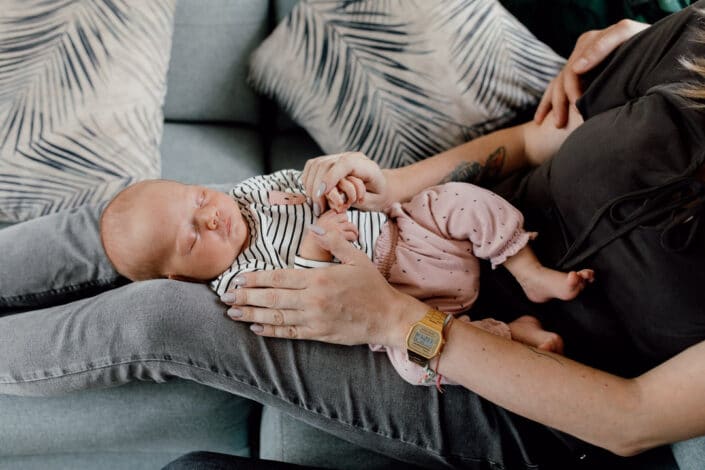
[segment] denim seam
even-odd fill
[[[135,363],[156,362],[170,363],[195,368],[207,373],[237,381],[242,385],[276,398],[290,405],[300,408],[346,427],[352,431],[359,432],[372,433],[380,437],[411,446],[424,452],[438,456],[442,460],[446,460],[448,456],[444,456],[436,451],[402,439],[388,436],[377,431],[362,429],[350,423],[323,414],[304,405],[291,402],[283,395],[265,390],[231,374],[214,371],[209,367],[200,366],[189,361],[175,360],[169,355],[171,359],[159,358],[149,358],[135,359],[113,362],[103,365],[46,377],[8,381],[0,379],[0,384],[16,384],[36,382],[64,377],[103,369],[118,365],[127,365]],[[463,461],[484,463],[488,463],[499,470],[506,469],[503,465],[488,459],[476,458],[450,454],[449,457],[457,458]],[[524,466],[528,469],[539,469],[538,465],[524,462]]]
[[[94,287],[108,286],[115,282],[115,277],[103,280],[98,280],[77,284],[66,286],[60,288],[39,292],[32,292],[8,297],[6,296],[0,297],[0,305],[6,305],[24,299],[39,299],[65,293],[74,292],[87,288]]]

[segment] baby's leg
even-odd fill
[[[512,339],[537,348],[541,350],[562,354],[564,346],[562,338],[556,333],[547,331],[543,329],[541,324],[537,318],[527,315],[519,318],[508,325],[511,332]]]
[[[529,246],[527,245],[514,255],[510,257],[504,262],[504,266],[508,269],[517,280],[530,300],[534,302],[545,302],[554,298],[565,300],[570,300],[576,297],[584,288],[586,284],[594,281],[594,271],[590,269],[585,269],[578,271],[571,271],[567,273],[547,268],[541,264]]]

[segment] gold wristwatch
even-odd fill
[[[451,316],[434,309],[430,309],[420,321],[413,324],[408,333],[406,338],[407,352],[409,360],[425,368],[431,359],[441,353],[445,340],[443,334],[443,330]]]

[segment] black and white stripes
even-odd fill
[[[295,170],[283,170],[272,174],[254,177],[244,181],[232,190],[232,195],[239,205],[250,230],[250,243],[237,258],[230,269],[214,281],[211,286],[220,296],[227,290],[235,277],[243,272],[295,267],[314,267],[320,264],[297,258],[297,251],[308,225],[313,224],[315,220],[310,203],[294,204],[273,204],[268,200],[272,190],[304,195],[300,172]],[[355,210],[348,210],[348,219],[357,226],[359,234],[358,242],[353,243],[372,259],[374,244],[387,217],[383,214],[378,212],[362,212]]]

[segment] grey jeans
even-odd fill
[[[398,459],[429,467],[490,468],[577,468],[577,462],[591,466],[605,455],[589,446],[575,445],[574,440],[503,410],[463,388],[448,386],[442,395],[433,387],[411,386],[398,377],[385,355],[373,353],[365,346],[345,347],[316,342],[258,338],[245,325],[229,320],[219,299],[204,285],[162,280],[125,284],[113,270],[103,252],[97,233],[98,208],[87,207],[70,212],[52,215],[0,230],[0,394],[53,395],[88,388],[115,386],[135,380],[165,381],[176,376],[221,389],[276,407],[303,421],[357,444]]]

